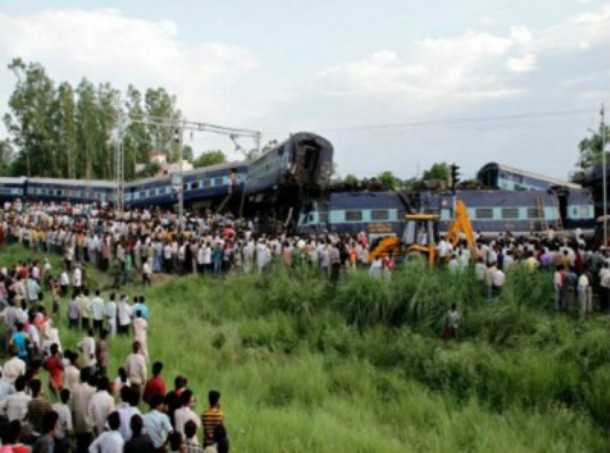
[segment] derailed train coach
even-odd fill
[[[458,191],[454,194],[420,193],[422,211],[438,213],[440,219],[439,231],[447,232],[454,218],[453,209],[454,201],[457,197],[465,203],[474,230],[487,234],[496,234],[504,232],[510,232],[516,235],[524,235],[549,229],[562,230],[579,230],[585,235],[593,235],[595,226],[595,216],[592,196],[587,189],[558,187],[545,190],[525,190],[521,191],[505,190],[468,190]]]
[[[129,208],[141,208],[153,206],[171,206],[177,203],[181,192],[186,206],[193,208],[209,208],[230,207],[235,211],[241,211],[246,202],[246,211],[254,212],[258,210],[269,211],[281,207],[283,212],[289,211],[297,213],[299,204],[319,194],[329,182],[333,166],[333,148],[331,143],[321,136],[307,132],[301,132],[292,135],[284,141],[251,160],[198,168],[184,172],[181,185],[177,174],[165,174],[125,183],[122,192],[124,205]],[[13,201],[17,199],[36,201],[98,202],[112,204],[116,203],[117,185],[116,181],[97,181],[28,177],[14,178],[0,176],[0,201]]]
[[[302,234],[350,233],[366,232],[373,237],[392,235],[400,235],[404,227],[404,217],[406,213],[423,212],[437,214],[439,218],[439,229],[441,233],[447,232],[454,219],[454,201],[460,198],[465,204],[474,230],[491,235],[507,232],[517,235],[527,235],[553,228],[557,230],[580,230],[584,236],[594,235],[595,221],[592,196],[587,189],[558,187],[545,190],[484,190],[478,189],[457,191],[455,195],[450,193],[420,192],[416,198],[420,201],[417,206],[412,206],[406,197],[396,192],[362,192],[332,193],[328,198],[310,203],[300,214],[297,231]]]

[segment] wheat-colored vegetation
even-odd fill
[[[276,270],[264,276],[232,275],[221,281],[192,277],[174,278],[144,291],[151,313],[149,346],[153,359],[166,363],[165,378],[169,385],[177,373],[185,374],[198,398],[198,410],[203,409],[208,389],[220,389],[233,451],[253,453],[286,452],[397,452],[469,452],[544,453],[607,452],[610,446],[605,432],[610,425],[610,340],[607,315],[581,320],[575,315],[552,313],[551,275],[517,270],[510,274],[502,296],[489,302],[473,277],[413,266],[396,272],[392,281],[370,279],[365,273],[356,273],[333,289],[309,269]],[[460,341],[447,343],[439,339],[444,315],[451,301],[457,302],[465,317]],[[130,341],[121,338],[110,341],[112,374],[127,354]],[[0,256],[1,265],[29,256],[23,249],[14,246]],[[64,347],[73,346],[79,337],[65,328],[65,302],[60,322]],[[91,271],[92,286],[104,287],[108,278]],[[139,293],[140,289],[129,285],[127,294]]]

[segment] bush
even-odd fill
[[[341,285],[336,294],[334,304],[339,313],[343,315],[348,323],[355,325],[360,329],[380,323],[391,323],[394,318],[397,306],[393,298],[390,297],[390,293],[389,286],[386,281],[374,278],[363,272],[357,272],[352,275]]]

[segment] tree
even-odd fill
[[[130,121],[125,131],[123,139],[125,170],[125,178],[130,181],[135,175],[135,167],[137,163],[144,163],[148,161],[149,153],[152,149],[152,139],[148,128],[142,121],[146,119],[145,111],[141,101],[143,101],[141,92],[132,85],[128,86],[125,102],[125,107],[127,116]]]
[[[357,188],[359,184],[359,180],[357,176],[353,174],[349,174],[344,178],[343,183],[347,188],[353,189]]]
[[[78,154],[76,169],[76,178],[92,179],[93,175],[93,161],[97,152],[98,138],[100,135],[98,120],[98,114],[96,90],[93,84],[85,78],[79,84],[77,90],[78,95],[77,110],[77,121],[78,139],[79,145],[77,150]]]
[[[390,171],[386,171],[380,174],[379,174],[377,178],[384,188],[390,190],[396,190],[400,185],[400,180]]]
[[[431,180],[447,181],[449,177],[449,167],[446,162],[437,162],[432,165],[429,169],[424,171],[422,178],[423,181],[433,181]]]
[[[61,174],[69,178],[75,178],[75,165],[77,150],[77,132],[75,120],[75,114],[76,108],[74,91],[71,85],[67,82],[63,82],[58,89],[56,97],[57,101],[56,120],[58,139],[60,150],[63,155],[60,160]]]
[[[156,176],[161,170],[162,168],[161,166],[158,162],[154,161],[153,162],[149,162],[145,165],[144,169],[137,173],[135,176],[139,178],[144,178]]]
[[[226,155],[220,150],[212,150],[203,153],[196,158],[193,162],[195,168],[204,167],[224,163],[226,162]]]
[[[183,145],[183,149],[182,153],[183,155],[183,159],[189,162],[193,162],[194,155],[194,151],[192,147],[189,145]]]
[[[6,176],[10,174],[11,166],[13,159],[14,153],[13,148],[9,139],[0,140],[0,176]]]
[[[10,97],[8,102],[11,112],[3,116],[7,128],[13,137],[12,142],[17,148],[15,167],[21,174],[32,175],[48,175],[55,163],[54,148],[52,141],[54,137],[51,123],[54,92],[53,82],[47,75],[45,69],[38,63],[31,63],[27,65],[19,58],[14,58],[7,67],[15,74],[17,81],[16,87]]]
[[[175,162],[178,160],[179,152],[178,144],[174,142],[174,134],[179,125],[181,118],[181,112],[176,107],[176,97],[169,95],[165,89],[160,87],[156,89],[147,89],[144,96],[145,102],[145,109],[148,119],[161,121],[165,123],[164,125],[152,125],[148,126],[148,130],[152,139],[152,143],[155,150],[164,151],[168,157],[168,161]]]
[[[602,163],[602,137],[600,133],[595,133],[590,137],[588,137],[581,140],[578,146],[579,150],[579,159],[577,165],[581,170],[586,170],[591,167]],[[610,139],[610,126],[605,126],[605,141],[607,144]],[[606,158],[608,163],[608,152],[606,152]]]

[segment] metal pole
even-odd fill
[[[179,178],[180,182],[179,197],[179,216],[178,223],[180,228],[183,228],[184,197],[184,172],[183,161],[184,157],[183,148],[183,132],[186,119],[181,121],[179,128],[179,171],[180,176]]]
[[[600,113],[601,117],[600,130],[602,149],[602,166],[603,172],[602,176],[603,194],[603,226],[604,242],[604,246],[608,246],[608,234],[607,211],[607,170],[606,166],[605,137],[605,113],[604,104],[602,104],[601,112]]]

